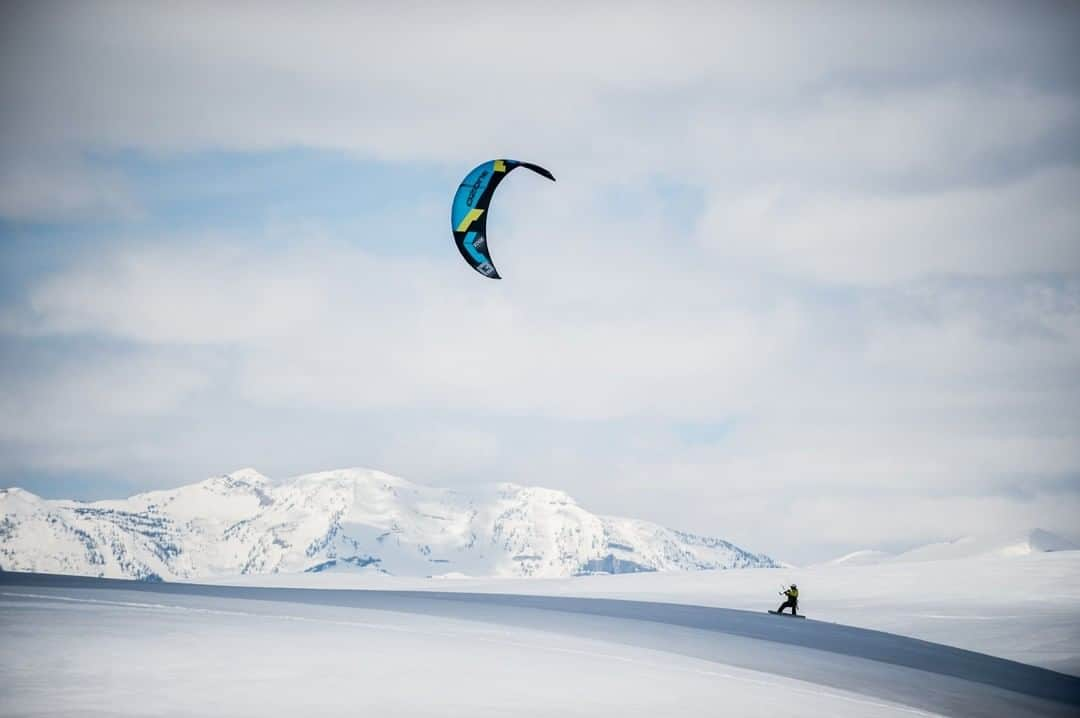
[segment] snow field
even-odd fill
[[[421,615],[234,599],[208,602],[110,592],[115,598],[62,597],[9,586],[0,595],[0,709],[4,716],[149,716],[399,715],[404,716],[653,716],[657,715],[824,716],[905,716],[934,714],[800,681],[663,652],[533,630]]]

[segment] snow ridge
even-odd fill
[[[152,580],[190,580],[244,574],[344,571],[374,572],[408,576],[469,575],[474,576],[558,577],[578,574],[767,567],[778,565],[769,557],[749,552],[726,541],[675,531],[646,521],[595,515],[585,510],[562,491],[505,483],[470,494],[422,486],[382,472],[366,469],[347,469],[308,474],[278,483],[249,468],[175,489],[138,494],[127,499],[93,502],[46,500],[19,488],[0,490],[0,570],[31,571]]]

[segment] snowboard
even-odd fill
[[[768,613],[775,615],[782,615],[794,618],[805,619],[806,617],[805,615],[799,614],[792,615],[788,613],[779,613],[774,610],[769,610]]]

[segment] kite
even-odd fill
[[[496,188],[506,175],[517,167],[525,167],[553,181],[554,177],[549,171],[535,164],[506,159],[497,159],[483,163],[472,170],[463,180],[454,197],[451,213],[451,226],[455,242],[462,256],[471,267],[484,276],[495,279],[501,279],[494,265],[487,245],[486,226],[488,208]]]

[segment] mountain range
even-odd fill
[[[1066,538],[1042,529],[1037,528],[1021,533],[980,537],[966,536],[950,541],[927,544],[896,554],[875,550],[864,550],[853,552],[827,562],[825,565],[842,565],[855,566],[972,558],[1005,558],[1043,553],[1079,550],[1080,545]]]
[[[44,499],[20,488],[0,489],[0,570],[45,572],[151,580],[194,580],[246,574],[355,571],[411,576],[493,576],[556,577],[592,573],[618,573],[778,566],[770,557],[748,551],[726,541],[672,530],[650,522],[591,514],[562,491],[504,483],[469,492],[427,487],[375,470],[347,469],[309,474],[276,482],[249,468],[174,489],[142,493],[126,499],[89,502]]]

